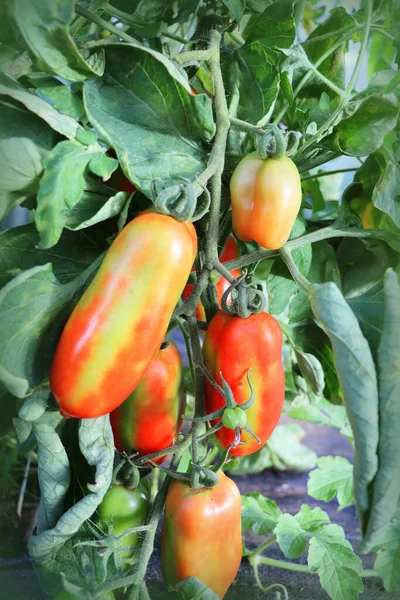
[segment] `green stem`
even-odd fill
[[[389,39],[390,41],[394,42],[395,40],[395,38],[389,31],[382,27],[378,25],[371,25],[371,29],[377,32],[378,33],[380,33]]]
[[[347,27],[342,28],[334,32],[329,32],[325,34],[321,34],[321,35],[309,38],[303,42],[304,46],[308,45],[325,40],[326,39],[330,39],[334,36],[345,34],[350,34],[350,37],[362,29],[363,27],[362,25],[358,25],[351,28]]]
[[[329,79],[319,72],[317,68],[314,67],[312,70],[314,74],[318,77],[320,81],[335,92],[338,96],[342,98],[344,96],[345,92],[346,91],[341,88],[340,88]]]
[[[254,565],[263,564],[278,568],[280,568],[292,571],[307,573],[311,573],[315,574],[317,573],[311,571],[307,565],[302,565],[266,557],[256,556],[249,560],[250,564]]]
[[[321,165],[325,164],[341,155],[331,151],[324,151],[322,153],[298,166],[298,169],[300,173],[306,172]]]
[[[269,539],[248,555],[249,560],[253,557],[259,554],[260,554],[267,548],[276,542],[276,537],[274,534],[273,536],[269,538]]]
[[[173,57],[174,61],[181,64],[193,61],[206,61],[210,60],[211,56],[210,50],[195,50],[193,51],[189,51],[178,54]]]
[[[308,244],[315,243],[328,239],[339,237],[370,238],[372,239],[381,237],[382,232],[374,230],[361,230],[352,228],[346,229],[335,229],[332,225],[302,236],[298,238],[288,241],[285,245],[286,249],[292,251]],[[247,254],[237,259],[228,261],[223,265],[230,271],[236,269],[241,268],[258,261],[273,258],[279,255],[279,251],[259,250]]]
[[[86,19],[81,16],[79,16],[70,27],[70,32],[71,36],[77,35],[79,31],[86,21]],[[93,12],[100,9],[103,9],[105,4],[107,4],[107,0],[98,0],[97,2],[93,3],[91,7]],[[77,6],[75,6],[75,13],[79,14],[79,11],[77,10]]]
[[[345,43],[352,36],[354,32],[351,30],[346,30],[346,33],[324,53],[314,64],[312,68],[308,70],[302,78],[297,86],[293,92],[293,99],[297,97],[297,96],[301,90],[311,77],[316,71],[319,65],[323,63],[328,57]],[[273,124],[277,125],[282,119],[289,107],[289,103],[286,102],[280,113],[274,118]]]
[[[254,134],[261,134],[263,133],[263,129],[257,126],[251,124],[243,120],[232,117],[230,117],[230,121],[232,126],[236,127],[246,132]]]
[[[316,178],[337,174],[339,173],[352,172],[356,171],[359,167],[355,167],[351,168],[339,169],[336,170],[320,172],[321,173],[315,173],[307,175],[301,177],[301,181],[304,181]]]
[[[140,600],[151,600],[150,596],[147,589],[146,583],[143,581],[141,585],[141,589]]]
[[[80,15],[93,22],[99,25],[103,28],[115,34],[120,38],[124,40],[137,46],[141,46],[140,42],[120,29],[116,27],[107,21],[104,20],[83,7],[77,4],[75,6],[75,12]]]
[[[184,339],[189,365],[190,370],[192,379],[194,386],[195,378],[195,371],[193,361],[192,352],[190,344],[190,334],[188,334],[186,330],[185,325],[178,316],[177,318],[179,325],[179,327]]]
[[[370,32],[373,4],[373,0],[366,0],[366,20],[363,29],[363,33],[360,50],[351,78],[338,106],[331,116],[321,127],[314,136],[312,136],[308,142],[304,144],[298,153],[296,158],[298,159],[307,149],[324,136],[324,135],[330,128],[333,125],[347,103],[357,79],[364,55],[367,47]]]
[[[211,32],[210,48],[212,53],[209,63],[214,80],[215,92],[215,100],[216,122],[217,131],[210,159],[213,171],[211,183],[212,183],[212,201],[210,209],[209,219],[205,245],[206,265],[211,271],[215,263],[218,262],[218,240],[221,197],[222,175],[225,162],[225,154],[228,134],[230,126],[230,118],[225,93],[220,63],[220,46],[221,36],[219,32],[215,30]],[[204,178],[207,170],[198,178],[205,184]]]
[[[232,284],[236,282],[236,279],[231,273],[228,269],[226,269],[224,265],[219,261],[217,261],[214,265],[214,269],[216,269],[228,282]]]
[[[297,572],[301,572],[310,574],[314,575],[319,574],[315,571],[311,571],[307,565],[302,565],[285,561],[275,559],[263,556],[256,556],[248,558],[251,565],[256,565],[263,564],[274,567],[288,570]],[[361,574],[362,578],[374,577],[378,577],[378,574],[373,570],[363,570]]]
[[[193,39],[192,40],[188,40],[178,35],[165,31],[161,33],[161,37],[165,37],[179,42],[185,45],[194,43],[197,41]]]

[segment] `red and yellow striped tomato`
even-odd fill
[[[127,399],[110,414],[110,420],[114,435],[114,442],[117,449],[129,453],[135,450],[142,455],[156,452],[173,444],[180,429],[185,408],[186,398],[182,369],[182,362],[177,348],[174,343],[168,341],[161,348],[156,357],[150,365],[139,384]]]
[[[223,249],[220,259],[222,263],[238,258],[239,254],[237,243],[233,236],[230,235]],[[216,289],[219,307],[221,307],[221,300],[224,293],[230,285],[227,279],[221,276],[216,284]],[[196,318],[202,321],[206,321],[206,316],[203,304],[199,301],[196,307]],[[185,287],[182,298],[187,299],[193,291],[194,286],[188,283]],[[235,269],[230,272],[235,278],[239,277],[241,273],[241,269]]]
[[[290,158],[269,158],[265,160],[259,159],[255,151],[242,159],[233,173],[230,184],[230,191],[232,207],[232,224],[234,233],[243,241],[255,241],[262,247],[272,250],[282,247],[288,239],[301,205],[302,194],[300,177],[296,166]]]
[[[187,281],[197,250],[197,237],[193,224],[180,222],[171,217],[150,211],[142,213],[123,228],[110,247],[97,274],[70,316],[63,331],[51,366],[50,377],[51,388],[64,416],[83,418],[92,418],[107,414],[121,404],[137,386],[161,346],[173,311]]]
[[[260,439],[262,446],[268,440],[280,417],[284,399],[284,373],[282,361],[282,332],[276,320],[268,313],[253,314],[248,318],[244,318],[219,311],[210,322],[205,335],[203,349],[205,365],[218,383],[222,386],[221,373],[233,392],[234,399],[239,405],[244,403],[252,396],[246,375],[250,368],[250,380],[254,390],[255,398],[253,405],[246,412],[248,424]],[[257,451],[262,447],[253,436],[243,430],[240,438],[243,443],[230,450],[231,456],[245,456]],[[211,413],[225,406],[224,397],[205,379],[205,393],[206,413]],[[214,434],[225,449],[234,442],[235,432],[231,429],[224,426]],[[212,422],[217,423],[220,419]]]
[[[219,470],[219,484],[212,488],[194,489],[182,481],[174,480],[169,487],[166,500],[164,522],[161,540],[161,561],[164,580],[167,585],[173,585],[189,577],[196,577],[213,590],[222,599],[237,574],[241,562],[242,550],[241,523],[241,496],[236,484]]]

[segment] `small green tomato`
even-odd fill
[[[224,426],[228,428],[234,430],[238,428],[236,427],[244,428],[247,423],[247,417],[245,411],[238,406],[232,408],[226,408],[223,413],[222,418],[222,422]]]
[[[210,272],[209,277],[210,284],[211,283],[216,284],[219,280],[221,276],[221,274],[215,269],[214,269]]]

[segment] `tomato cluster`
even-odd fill
[[[155,462],[163,462],[161,451],[175,443],[181,426],[186,401],[182,362],[175,344],[164,338],[174,309],[180,297],[188,298],[194,287],[187,283],[197,251],[197,235],[192,223],[182,222],[149,209],[136,217],[116,236],[97,274],[74,309],[63,330],[50,370],[51,389],[65,417],[92,418],[110,413],[115,445],[119,451],[140,456],[156,453]],[[216,434],[218,442],[233,457],[251,454],[267,441],[280,417],[284,398],[284,375],[282,363],[282,333],[277,321],[265,311],[243,318],[230,309],[220,310],[209,322],[203,344],[204,363],[216,384],[205,378],[205,412],[210,415],[211,425],[221,425]],[[240,492],[234,483],[219,469],[214,487],[192,488],[187,481],[173,480],[167,493],[161,555],[163,575],[167,584],[174,584],[188,577],[197,577],[222,598],[237,574],[242,556]],[[231,181],[233,231],[240,240],[254,241],[266,248],[277,249],[286,242],[300,206],[301,192],[297,169],[289,158],[260,160],[254,152],[243,159],[236,168]],[[117,536],[146,522],[149,510],[149,487],[143,481],[134,489],[112,484],[98,509],[98,518]],[[140,539],[138,531],[124,536],[121,557],[128,562]],[[222,263],[239,257],[237,240],[230,234],[220,257]],[[216,283],[218,303],[231,284],[221,276]],[[199,320],[206,321],[204,306],[199,302],[196,311]],[[121,188],[134,191],[126,177]],[[242,273],[237,269],[230,272],[237,279]]]

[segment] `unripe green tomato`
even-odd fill
[[[105,29],[102,32],[102,37],[103,39],[108,38],[111,34],[111,32]]]
[[[148,487],[142,481],[137,488],[133,490],[126,488],[121,485],[112,485],[106,493],[102,502],[97,510],[101,518],[109,525],[112,517],[114,535],[119,536],[127,530],[145,524],[149,510],[149,494]],[[123,538],[123,545],[133,547],[139,542],[139,533],[134,532],[127,535]],[[121,554],[122,558],[130,558],[134,552],[128,551]]]
[[[220,279],[221,278],[221,274],[215,269],[214,269],[210,272],[209,277],[209,279],[210,283],[216,284]]]
[[[222,418],[222,422],[224,426],[230,429],[234,430],[238,427],[242,428],[242,429],[246,426],[247,422],[247,417],[245,411],[238,406],[234,408],[226,408],[223,413]]]
[[[54,600],[80,600],[80,598],[79,597],[72,594],[65,590],[61,590],[54,598]],[[104,600],[115,600],[115,597],[111,590],[110,592],[106,592],[104,596]]]

